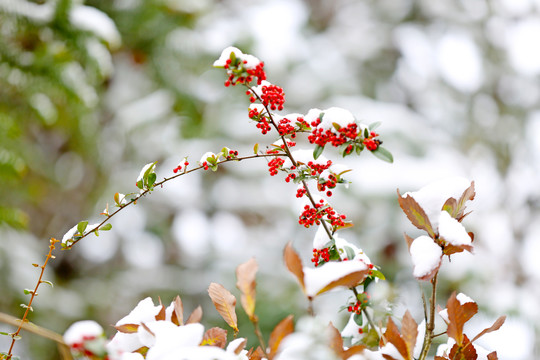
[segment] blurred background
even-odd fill
[[[481,312],[469,326],[473,336],[502,314],[509,316],[501,331],[483,337],[482,346],[498,351],[500,359],[534,359],[540,357],[540,87],[540,0],[255,0],[249,1],[227,0],[0,0],[0,311],[22,317],[23,288],[33,288],[39,274],[30,264],[43,262],[50,237],[60,237],[81,219],[97,222],[107,203],[112,207],[114,192],[135,192],[135,180],[144,164],[158,160],[157,178],[173,175],[172,169],[187,155],[193,165],[205,151],[218,152],[224,145],[250,155],[255,143],[266,144],[276,140],[263,137],[247,117],[248,102],[241,89],[226,89],[224,72],[211,68],[223,48],[233,45],[264,60],[269,81],[285,88],[287,112],[307,113],[310,108],[344,107],[365,123],[381,121],[380,133],[386,147],[394,154],[395,164],[383,163],[369,154],[344,161],[355,169],[347,175],[351,186],[334,191],[333,206],[356,224],[340,235],[364,250],[389,279],[374,286],[374,298],[399,317],[409,308],[418,322],[422,319],[420,288],[412,277],[412,266],[402,234],[419,235],[398,207],[395,190],[414,191],[433,180],[456,175],[475,180],[477,197],[468,207],[474,211],[463,223],[475,234],[475,254],[457,254],[442,266],[439,303],[443,307],[451,291],[460,290],[479,302]],[[30,321],[62,334],[74,320],[95,319],[112,335],[112,325],[147,295],[168,304],[176,294],[182,295],[187,313],[201,303],[206,327],[224,326],[205,292],[210,282],[219,282],[236,294],[234,269],[253,256],[259,263],[257,312],[266,333],[287,314],[305,315],[307,304],[293,277],[286,270],[281,259],[283,246],[291,240],[307,265],[315,229],[306,230],[297,225],[298,208],[294,187],[283,182],[282,176],[268,177],[265,161],[246,161],[221,167],[217,173],[194,173],[171,183],[112,218],[113,230],[89,237],[69,251],[58,251],[45,276],[55,287],[42,287]],[[57,359],[54,343],[26,333],[14,351],[23,358]],[[320,296],[314,309],[342,327],[347,315],[337,311],[350,295],[344,292]],[[252,329],[243,316],[240,336],[250,336]],[[0,351],[8,351],[8,337],[1,337]],[[337,154],[326,149],[325,156],[337,159]],[[14,330],[0,323],[0,332]]]

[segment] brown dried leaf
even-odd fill
[[[340,286],[342,286],[350,288],[356,286],[364,280],[369,273],[369,270],[364,270],[360,271],[357,271],[346,275],[338,279],[333,281],[318,291],[317,295],[321,294],[334,288]]]
[[[235,332],[239,331],[237,324],[237,317],[235,311],[236,299],[232,293],[231,293],[221,285],[217,283],[211,283],[208,289],[209,295],[215,307],[218,312],[227,323]]]
[[[283,339],[294,331],[293,315],[289,315],[278,323],[275,327],[271,333],[268,346],[269,350],[268,358],[271,360],[276,354],[280,344]]]
[[[196,323],[200,323],[203,313],[201,306],[199,306],[191,313],[186,321],[186,324]]]
[[[256,319],[255,315],[256,295],[256,274],[258,267],[256,260],[252,258],[245,263],[238,266],[236,270],[237,281],[236,286],[242,292],[241,299],[241,303],[244,310],[248,316],[252,321]]]
[[[286,266],[289,271],[295,275],[300,284],[303,291],[305,291],[304,276],[303,268],[301,260],[299,256],[296,252],[292,247],[289,242],[284,249],[284,259]]]
[[[172,315],[172,322],[176,324],[177,325],[184,325],[183,320],[183,310],[184,312],[182,300],[178,294],[174,300],[173,304],[173,308],[174,307]]]
[[[485,329],[473,338],[471,342],[473,342],[475,341],[482,336],[486,334],[497,330],[504,324],[506,318],[507,317],[503,315],[498,318],[491,327]]]
[[[498,357],[496,351],[493,352],[488,354],[487,357],[488,360],[498,360]]]
[[[138,330],[139,325],[137,324],[122,324],[124,325],[114,326],[116,330],[122,333],[130,334],[131,333],[136,333]]]
[[[457,345],[462,346],[463,344],[463,339],[466,338],[463,333],[463,327],[465,323],[477,313],[478,307],[476,303],[470,302],[464,304],[460,304],[456,297],[456,293],[454,292],[449,299],[447,303],[448,317],[449,322],[447,330],[447,335],[455,340]]]
[[[207,345],[220,347],[220,348],[224,349],[226,345],[227,341],[227,331],[218,327],[214,327],[207,330],[204,335],[201,344],[201,346]]]
[[[401,195],[398,189],[398,201],[400,206],[406,215],[413,225],[422,230],[425,230],[432,238],[436,237],[429,219],[425,213],[425,212],[415,200],[408,194],[404,199]]]
[[[449,359],[441,356],[435,356],[434,360],[447,360]]]
[[[404,340],[401,336],[397,327],[390,317],[389,318],[386,331],[385,330],[384,336],[386,340],[395,346],[398,351],[403,357],[405,359],[409,359],[407,346]]]
[[[417,338],[418,332],[418,325],[411,315],[408,310],[407,310],[403,317],[401,331],[402,337],[405,342],[407,346],[408,352],[408,356],[412,359]]]

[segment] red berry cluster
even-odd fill
[[[250,108],[248,115],[250,119],[251,119],[258,122],[257,123],[256,127],[260,129],[263,135],[267,133],[271,130],[271,126],[268,122],[268,118],[257,110],[256,108]],[[250,90],[245,93],[250,93]]]
[[[319,183],[317,185],[318,190],[322,192],[328,189],[326,188],[331,189],[335,188],[338,181],[336,176],[332,174],[330,174],[327,179],[322,179],[324,178],[319,179]],[[327,196],[331,196],[332,195],[331,191],[327,191]]]
[[[285,179],[286,182],[290,182],[290,181],[295,179],[296,178],[296,174],[294,173],[289,173]]]
[[[330,206],[325,204],[324,200],[321,199],[315,206],[314,208],[308,205],[304,205],[304,210],[299,218],[299,224],[300,224],[307,228],[315,224],[320,225],[321,221],[324,217],[328,220],[333,227],[341,227],[345,225],[344,221],[347,217],[345,215],[339,214]]]
[[[291,121],[286,118],[284,118],[279,121],[278,126],[278,131],[280,136],[291,135],[291,138],[296,138],[296,132],[295,127],[291,125]]]
[[[209,169],[209,165],[208,165],[207,161],[205,161],[200,165],[202,166],[204,170],[208,170]]]
[[[382,142],[378,139],[375,139],[375,138],[380,135],[376,133],[372,131],[371,133],[370,131],[370,136],[364,139],[363,142],[364,145],[368,150],[373,151],[377,149]]]
[[[307,165],[311,170],[311,175],[314,176],[319,175],[324,171],[328,169],[332,164],[332,160],[328,160],[326,164],[319,164],[312,162],[314,161],[309,161]]]
[[[234,159],[238,156],[239,152],[235,150],[229,150],[228,154],[225,155],[225,158],[228,160]]]
[[[365,293],[363,294],[367,295],[363,297],[362,301],[358,300],[347,308],[348,312],[353,313],[360,315],[363,309],[367,307],[369,303],[369,298],[370,298],[369,294]]]
[[[107,360],[109,359],[108,355],[105,355],[105,357],[100,356],[96,354],[92,351],[86,348],[85,343],[85,342],[95,340],[96,338],[95,336],[91,336],[85,335],[87,336],[83,336],[82,340],[79,342],[71,344],[70,346],[74,353],[78,356],[79,356],[83,357],[87,359],[100,359]]]
[[[322,263],[328,262],[330,261],[330,257],[328,248],[324,248],[320,250],[319,250],[315,248],[313,250],[313,257],[310,262],[313,262],[315,266],[316,267]]]
[[[261,90],[263,92],[260,96],[262,103],[265,107],[269,106],[271,110],[283,110],[283,105],[285,101],[283,89],[281,87],[274,85],[264,85]],[[254,102],[254,100],[251,101]]]
[[[281,168],[285,161],[281,158],[278,157],[274,158],[268,162],[269,172],[271,176],[274,176],[278,174],[278,170],[281,169]]]
[[[357,124],[353,123],[349,124],[345,127],[340,128],[337,133],[330,129],[326,129],[317,127],[320,123],[321,119],[318,119],[311,124],[314,128],[308,138],[311,144],[316,144],[323,147],[328,143],[336,147],[341,145],[347,142],[355,139],[358,135],[358,128]]]
[[[236,58],[234,62],[229,58],[224,66],[227,71],[228,75],[228,79],[224,82],[226,87],[230,86],[234,86],[238,84],[247,84],[251,83],[255,79],[257,79],[257,84],[260,85],[263,80],[266,80],[266,75],[264,71],[264,63],[260,62],[255,68],[248,69],[244,68],[248,61],[242,61]]]
[[[303,197],[307,192],[307,190],[302,186],[297,189],[296,197],[299,198]]]
[[[182,165],[178,165],[177,167],[172,170],[174,171],[172,172],[177,173],[182,170]],[[187,161],[186,162],[185,160],[184,165],[186,168],[189,164],[189,162]]]

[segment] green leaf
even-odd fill
[[[0,332],[0,335],[9,336],[10,336],[10,334],[6,332]]]
[[[148,186],[149,187],[151,187],[155,182],[157,178],[157,175],[154,173],[150,173],[148,176],[147,180]]]
[[[108,231],[112,229],[112,224],[108,223],[104,225],[99,229],[102,231]]]
[[[386,149],[380,146],[375,150],[371,152],[378,158],[384,161],[391,163],[393,163],[393,157],[391,153]]]
[[[254,146],[253,150],[255,155],[256,154],[258,153],[259,145],[257,142]]]
[[[338,132],[341,128],[341,126],[337,123],[333,122],[332,125]]]
[[[20,304],[21,307],[25,309],[28,309],[33,312],[33,308],[28,306],[27,304]]]
[[[379,121],[378,121],[371,123],[368,127],[368,129],[372,131],[373,130],[374,130],[380,126],[381,124],[381,122]]]
[[[316,160],[323,152],[324,151],[324,147],[319,145],[317,145],[314,150],[313,155],[314,159]]]
[[[84,232],[88,224],[88,221],[82,221],[78,223],[77,228],[78,231],[81,235],[85,233]]]
[[[23,289],[24,294],[26,295],[30,295],[34,293],[34,291],[30,289]]]
[[[41,280],[40,283],[45,283],[51,286],[52,287],[54,287],[52,282],[47,280]]]
[[[369,138],[370,134],[368,128],[365,128],[364,131],[364,138]]]
[[[344,248],[346,252],[347,258],[350,260],[354,259],[355,255],[354,251],[351,247],[347,246],[344,247]]]
[[[376,278],[380,278],[378,279],[384,280],[386,279],[383,273],[380,271],[376,269],[372,269],[374,270],[371,270],[371,276],[375,277]]]
[[[356,314],[356,312],[353,316],[353,319],[355,323],[359,326],[362,326],[363,324],[363,317],[361,313],[360,314]]]

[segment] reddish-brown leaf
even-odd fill
[[[201,306],[199,306],[191,313],[186,321],[186,324],[196,323],[200,323],[203,313]]]
[[[493,352],[488,354],[487,357],[488,360],[498,360],[498,357],[496,351]]]
[[[232,351],[237,355],[239,355],[245,347],[247,343],[247,341],[246,339],[242,339],[244,340]]]
[[[316,295],[321,294],[334,288],[340,286],[342,286],[350,288],[356,286],[362,282],[366,277],[369,273],[369,270],[363,270],[361,271],[356,271],[331,282],[318,291]]]
[[[349,347],[343,354],[343,359],[347,359],[356,354],[361,354],[367,347],[363,345],[356,345]]]
[[[403,357],[404,359],[408,359],[408,353],[407,346],[404,340],[401,336],[397,327],[390,317],[389,318],[386,331],[385,330],[384,336],[386,340],[395,346],[398,351]]]
[[[165,310],[165,306],[161,305],[161,308],[159,312],[155,317],[156,322],[157,321],[161,320],[165,320],[166,316]]]
[[[410,249],[410,248],[414,239],[409,236],[405,233],[404,232],[404,237],[407,243],[408,247],[409,251]]]
[[[252,258],[245,263],[238,266],[236,270],[237,281],[236,286],[241,292],[241,303],[244,310],[248,316],[252,321],[256,319],[255,315],[256,295],[256,274],[258,267],[256,260]]]
[[[173,312],[171,317],[171,321],[177,325],[184,325],[183,320],[183,306],[182,301],[179,295],[177,295],[173,303]]]
[[[446,243],[443,250],[444,255],[451,255],[455,253],[463,252],[465,250],[472,252],[473,250],[473,246],[464,244],[460,245],[453,245],[449,243]]]
[[[235,311],[236,299],[232,293],[231,293],[221,285],[217,283],[211,283],[208,289],[208,292],[213,303],[215,307],[218,312],[230,327],[236,332],[238,332],[237,319],[236,313]]]
[[[455,360],[477,360],[477,355],[476,350],[466,335],[463,335],[463,345],[454,344],[449,354],[449,358]]]
[[[497,319],[491,327],[485,329],[473,338],[471,342],[473,342],[475,341],[482,336],[486,334],[497,330],[504,324],[506,318],[507,317],[503,315]]]
[[[276,354],[280,344],[283,339],[294,331],[293,315],[289,315],[278,323],[271,333],[268,346],[269,350],[268,358],[271,360]]]
[[[303,291],[305,291],[304,276],[303,268],[301,260],[299,256],[296,252],[292,247],[289,242],[284,249],[284,259],[287,269],[294,275],[295,275],[300,284]]]
[[[338,357],[345,360],[344,355],[343,344],[343,340],[341,335],[338,329],[330,322],[327,328],[327,330],[329,334],[329,346],[334,352]]]
[[[457,214],[457,209],[458,207],[457,200],[453,198],[448,198],[450,199],[447,199],[442,208],[443,211],[447,211],[453,218],[455,218]]]
[[[453,338],[459,346],[463,345],[463,327],[466,322],[473,316],[477,313],[478,307],[476,303],[470,302],[464,304],[460,304],[456,297],[456,293],[454,292],[449,299],[447,303],[448,316],[449,322],[447,331],[447,335]]]
[[[264,352],[261,348],[260,345],[254,352],[253,349],[250,350],[247,355],[249,360],[261,360],[264,358],[266,358],[266,356]]]
[[[139,325],[137,324],[122,324],[124,325],[115,326],[115,329],[120,332],[123,333],[129,334],[132,333],[136,333],[138,330]]]
[[[409,195],[402,197],[398,189],[398,201],[400,206],[406,215],[413,225],[422,230],[425,230],[432,238],[436,237],[429,219],[425,213],[425,212],[415,200]]]
[[[443,357],[439,356],[435,356],[434,360],[448,360],[448,358]]]
[[[414,348],[416,343],[418,332],[418,325],[415,321],[407,309],[402,320],[401,335],[407,346],[408,352],[408,358],[411,359],[413,358]]]
[[[227,331],[218,327],[214,327],[207,330],[204,335],[201,344],[201,346],[207,345],[220,347],[221,349],[225,348],[227,341]]]
[[[464,214],[465,206],[466,201],[471,200],[473,200],[475,196],[475,186],[474,181],[472,181],[470,187],[466,189],[462,195],[461,196],[457,203],[457,213],[455,217],[459,221],[460,221],[468,214]]]

